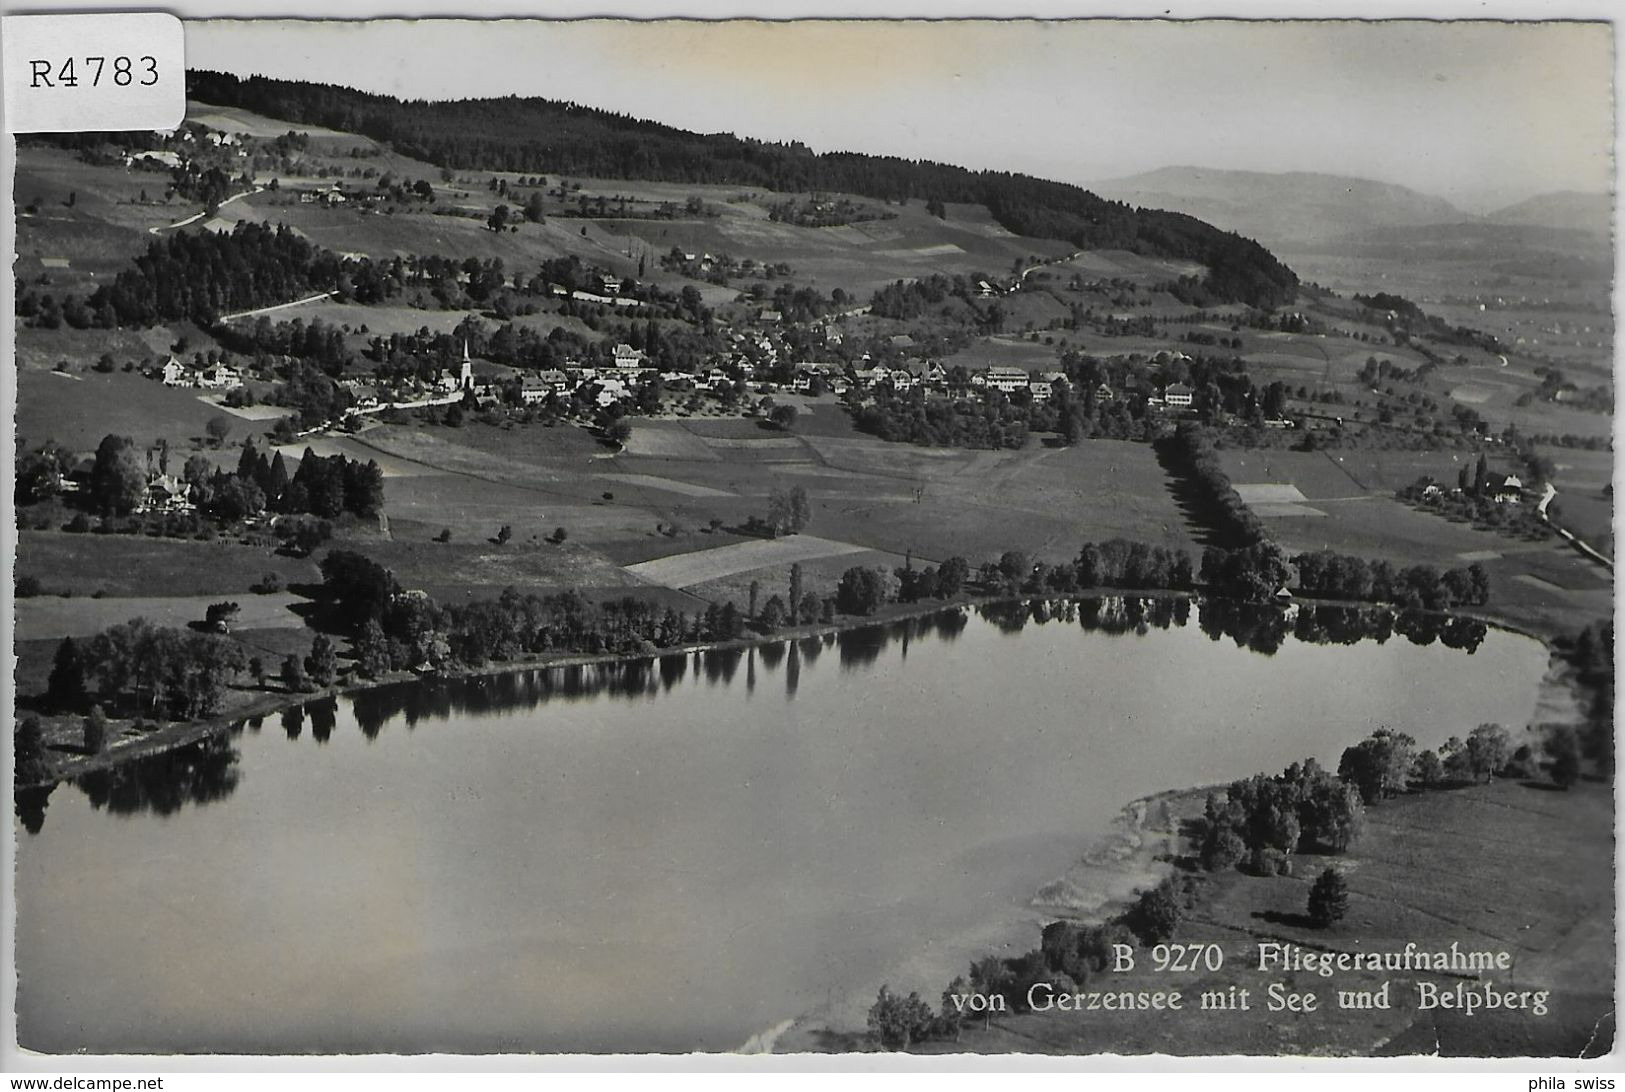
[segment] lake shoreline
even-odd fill
[[[937,988],[944,988],[975,959],[991,954],[1016,955],[1038,946],[1041,922],[1065,919],[1085,924],[1101,923],[1127,907],[1139,889],[1152,886],[1174,870],[1170,858],[1181,849],[1180,820],[1201,815],[1207,795],[1226,786],[1208,785],[1155,791],[1128,802],[1064,873],[1036,886],[1020,913],[977,933],[978,942],[948,945],[923,967],[916,963],[909,970],[932,984],[921,995],[935,1009]],[[854,987],[840,1004],[805,1013],[752,1036],[745,1046],[781,1055],[861,1049],[864,1032],[834,1027],[832,1017],[838,1010],[846,1023],[854,1023],[873,1000],[871,986]],[[892,984],[895,991],[906,993],[920,984],[913,979]],[[958,959],[950,952],[953,948],[969,953]]]
[[[1027,907],[1035,919],[1100,923],[1127,909],[1141,889],[1149,888],[1174,873],[1173,856],[1196,847],[1185,844],[1179,829],[1181,821],[1201,817],[1208,794],[1228,788],[1224,783],[1160,790],[1127,802],[1110,829],[1094,838],[1065,875],[1037,886]],[[830,1008],[801,1014],[752,1037],[747,1046],[776,1054],[823,1053],[881,1049],[870,1042],[853,1005],[857,996],[848,997],[843,1027],[837,1026]],[[1521,627],[1479,620],[1540,643],[1549,654],[1548,668],[1538,685],[1535,712],[1571,709],[1583,715],[1586,696],[1572,669],[1560,658],[1553,639]],[[1014,955],[1038,947],[1041,927],[1030,922],[1001,930],[993,943],[975,951],[972,960],[989,955]],[[943,988],[965,968],[963,963],[939,967],[937,976]],[[935,1007],[936,979],[921,999]],[[898,991],[906,993],[914,983],[896,983]]]
[[[430,674],[396,670],[376,679],[360,679],[308,692],[262,691],[252,700],[207,720],[163,723],[149,728],[138,737],[120,740],[115,734],[105,749],[94,755],[72,754],[60,728],[46,727],[51,776],[38,781],[14,784],[14,790],[36,790],[170,751],[234,730],[250,720],[269,716],[312,702],[349,696],[404,683],[489,678],[534,670],[594,666],[679,655],[748,650],[772,643],[838,634],[877,625],[923,617],[949,610],[1025,602],[1086,601],[1113,598],[1200,600],[1206,597],[1199,590],[1099,588],[1054,595],[960,596],[946,600],[888,605],[872,615],[784,628],[772,634],[717,641],[697,642],[650,651],[603,653],[536,654],[524,660],[449,669]],[[1555,632],[1486,616],[1483,612],[1420,612],[1436,616],[1468,618],[1540,642],[1556,663]],[[1290,603],[1301,605],[1399,610],[1391,604],[1294,596]],[[109,723],[116,733],[120,720]]]
[[[772,634],[727,640],[696,642],[649,651],[602,653],[541,653],[528,659],[449,669],[430,674],[396,670],[374,679],[361,679],[307,692],[262,691],[255,699],[207,720],[162,723],[134,738],[113,742],[97,755],[68,755],[57,749],[50,778],[15,785],[16,789],[39,789],[183,747],[232,730],[252,719],[266,717],[313,702],[339,698],[406,683],[492,678],[534,670],[596,666],[656,659],[668,656],[749,650],[775,643],[843,633],[871,626],[919,618],[945,611],[1005,603],[1027,602],[1047,598],[1039,596],[980,597],[963,595],[952,599],[892,605],[871,615],[784,628]],[[1196,599],[1196,592],[1166,589],[1132,590],[1096,589],[1049,598],[1079,600],[1129,596],[1147,599]],[[46,751],[54,750],[48,734]],[[123,722],[112,720],[110,728]]]

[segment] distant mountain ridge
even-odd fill
[[[1491,223],[1583,231],[1606,238],[1611,235],[1614,199],[1612,195],[1569,191],[1559,191],[1535,196],[1491,213],[1486,217]]]
[[[1137,205],[1151,205],[1183,211],[1225,229],[1252,236],[1273,249],[1291,249],[1297,245],[1322,242],[1367,229],[1457,223],[1477,219],[1444,199],[1395,184],[1366,179],[1307,172],[1274,173],[1175,166],[1093,184],[1092,188],[1103,196]]]
[[[1235,300],[1270,309],[1293,301],[1299,281],[1295,273],[1259,243],[1181,212],[1129,207],[1076,186],[1008,172],[978,171],[933,162],[844,152],[815,154],[801,144],[771,144],[723,134],[700,134],[605,111],[547,99],[514,97],[440,102],[406,101],[336,86],[189,70],[188,97],[215,104],[241,107],[266,116],[363,134],[404,154],[450,168],[756,186],[782,192],[818,191],[856,194],[878,199],[981,204],[1008,230],[1029,237],[1063,240],[1081,249],[1121,249],[1148,256],[1194,260],[1208,269],[1205,279],[1183,278],[1169,289],[1196,307]]]

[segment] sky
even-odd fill
[[[1606,23],[1125,21],[484,22],[439,20],[356,23],[190,21],[186,28],[189,66],[341,84],[407,98],[446,99],[518,94],[564,99],[700,131],[804,142],[816,150],[851,150],[1010,170],[1081,184],[1174,165],[1268,171],[1314,171],[1395,182],[1482,212],[1546,191],[1612,189],[1613,27]]]

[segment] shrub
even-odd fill
[[[281,575],[274,571],[267,571],[260,579],[250,586],[251,591],[258,594],[270,594],[282,591],[285,586]]]
[[[1346,912],[1348,899],[1346,883],[1338,869],[1328,867],[1323,871],[1310,890],[1307,907],[1308,915],[1317,928],[1327,928],[1343,918]]]

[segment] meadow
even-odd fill
[[[1346,1056],[1438,1054],[1449,1057],[1598,1056],[1613,1045],[1613,949],[1611,888],[1595,881],[1612,859],[1613,806],[1608,785],[1585,782],[1564,793],[1544,783],[1501,781],[1492,785],[1405,795],[1368,809],[1366,833],[1348,854],[1333,859],[1299,853],[1291,877],[1258,878],[1235,871],[1205,876],[1201,903],[1174,935],[1174,942],[1218,944],[1226,956],[1222,970],[1156,975],[1143,955],[1135,969],[1090,980],[1089,990],[1180,990],[1187,1006],[1180,1012],[1042,1012],[968,1020],[958,1041],[923,1044],[920,1052]],[[1406,973],[1341,972],[1329,979],[1310,972],[1258,971],[1258,944],[1267,941],[1322,951],[1402,951],[1409,942],[1430,953],[1458,942],[1463,949],[1511,952],[1514,970],[1490,975],[1498,989],[1549,989],[1549,1014],[1541,1019],[1521,1011],[1418,1010],[1416,981],[1428,980],[1453,989],[1453,979]],[[1328,864],[1342,870],[1350,892],[1345,920],[1325,930],[1310,927],[1304,912],[1310,884]],[[1269,1012],[1267,988],[1273,981],[1286,991],[1321,995],[1313,1013]],[[1374,989],[1391,980],[1391,1009],[1343,1009],[1336,990]],[[1202,1012],[1198,1006],[1206,990],[1229,996],[1232,985],[1250,990],[1248,1010]],[[1178,841],[1178,820],[1201,817],[1201,791],[1178,798],[1169,822],[1151,833]],[[934,1001],[941,984],[896,984],[917,987]],[[1508,885],[1509,875],[1540,878]]]

